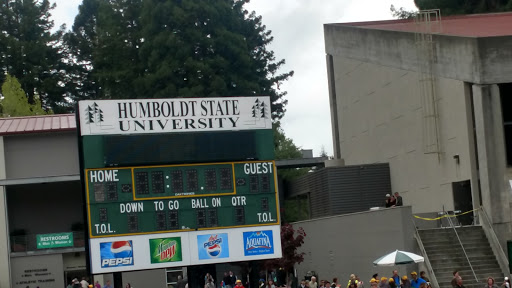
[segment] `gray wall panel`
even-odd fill
[[[295,229],[302,227],[307,234],[300,250],[306,253],[304,261],[296,266],[299,279],[303,279],[307,272],[312,270],[318,273],[320,279],[326,279],[330,280],[334,277],[338,277],[343,286],[352,272],[359,275],[367,288],[372,274],[378,272],[380,276],[390,277],[394,268],[398,269],[401,276],[419,268],[415,265],[410,265],[390,267],[374,267],[372,262],[378,258],[397,249],[418,253],[416,243],[413,237],[414,230],[411,206],[397,208],[363,212],[336,216],[293,223]]]
[[[11,288],[17,288],[33,287],[46,288],[65,287],[62,254],[54,254],[52,255],[48,255],[25,257],[21,257],[11,258],[11,275],[12,279]]]
[[[122,287],[126,287],[129,282],[131,286],[136,288],[153,287],[167,287],[166,282],[166,274],[165,269],[155,269],[151,270],[147,270],[128,272],[123,272],[123,283]]]
[[[6,175],[8,179],[39,177],[65,175],[74,175],[79,174],[78,150],[77,137],[75,132],[70,132],[66,133],[57,133],[30,135],[22,135],[8,136],[4,137],[5,147]]]
[[[385,163],[381,164],[361,165],[335,167],[328,167],[301,177],[291,183],[290,188],[292,190],[289,195],[299,195],[305,193],[310,193],[311,219],[315,218],[349,213],[366,211],[373,207],[384,206],[385,195],[392,192],[391,188],[389,164]]]

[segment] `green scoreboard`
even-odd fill
[[[90,239],[138,235],[259,226],[280,225],[275,160],[269,97],[228,97],[223,98],[194,98],[79,101],[78,113],[81,172],[83,177],[89,235]]]
[[[255,97],[92,100],[79,101],[77,112],[79,135],[80,167],[86,219],[88,229],[86,250],[88,270],[93,274],[99,274],[162,268],[270,259],[282,257],[279,209],[270,96]]]
[[[174,165],[168,165],[85,169],[90,236],[97,237],[184,231],[203,229],[212,229],[279,224],[279,219],[276,186],[277,185],[274,161],[245,161],[241,162],[205,163]]]

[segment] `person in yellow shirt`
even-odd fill
[[[350,277],[349,282],[348,280],[347,288],[349,287],[352,282],[354,282],[356,285],[356,287],[359,281],[356,278],[355,274],[351,274]]]

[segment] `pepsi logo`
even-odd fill
[[[104,268],[125,266],[134,265],[133,256],[133,252],[132,241],[130,240],[128,241],[122,241],[108,242],[100,243],[101,267]]]
[[[216,257],[220,255],[222,251],[222,249],[220,245],[218,245],[222,243],[222,238],[217,235],[211,235],[208,240],[208,242],[204,243],[204,248],[206,248],[208,254],[212,257]]]
[[[131,242],[132,241],[115,241],[117,242],[112,242],[111,249],[112,254],[117,258],[120,258],[131,257],[133,253]]]

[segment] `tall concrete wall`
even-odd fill
[[[497,85],[473,85],[472,89],[473,91],[476,139],[478,149],[479,171],[481,182],[482,200],[483,206],[487,212],[501,241],[502,247],[506,247],[506,240],[509,240],[512,235],[510,203],[512,193],[510,184],[507,178],[505,140],[503,128],[503,122],[500,92]]]
[[[126,287],[129,282],[132,287],[167,287],[166,282],[166,276],[165,269],[155,269],[151,270],[147,270],[128,272],[123,272],[122,277],[123,284],[122,287]]]
[[[433,54],[436,61],[432,64],[438,76],[472,83],[483,84],[508,83],[512,72],[512,56],[509,48],[512,44],[512,36],[492,37],[465,37],[433,34],[432,38],[434,43]],[[409,32],[371,29],[341,24],[324,24],[325,47],[327,55],[344,56],[356,60],[366,61],[407,71],[419,71],[416,42],[414,31]]]
[[[395,267],[374,267],[372,263],[378,258],[397,249],[412,252],[419,253],[414,237],[414,228],[412,220],[412,211],[410,206],[403,207],[384,209],[330,217],[293,223],[295,229],[302,227],[306,233],[305,242],[299,250],[306,253],[304,262],[296,266],[299,279],[303,279],[307,272],[312,270],[317,272],[320,279],[325,279],[331,281],[333,277],[338,277],[342,285],[348,281],[351,272],[359,275],[362,280],[369,285],[368,281],[374,273],[378,272],[380,276],[389,277]],[[418,268],[416,265],[396,266],[402,276]]]
[[[381,163],[389,162],[391,170],[391,183],[394,192],[400,192],[406,205],[412,205],[414,213],[438,211],[453,209],[452,182],[470,180],[476,183],[471,168],[471,155],[472,124],[467,114],[471,104],[468,90],[464,82],[443,78],[439,78],[436,82],[440,148],[441,154],[425,154],[423,129],[424,121],[418,73],[379,65],[338,56],[333,57],[336,86],[338,121],[340,140],[338,148],[347,165]],[[459,163],[454,158],[455,154],[459,156]]]
[[[76,134],[74,132],[36,135],[21,135],[5,137],[5,161],[7,178],[11,179],[65,175],[79,175],[78,147]]]
[[[9,233],[8,217],[8,213],[6,197],[6,190],[4,186],[0,186],[0,205],[1,209],[0,216],[0,287],[11,287],[10,260]],[[5,154],[4,137],[0,137],[0,179],[5,179],[6,177]]]

